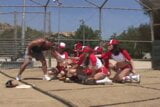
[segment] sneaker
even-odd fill
[[[64,82],[69,83],[73,83],[72,79],[71,81],[70,78],[65,78]]]
[[[122,83],[131,83],[132,82],[132,78],[130,74],[129,76],[126,76],[122,78]]]
[[[133,81],[137,83],[140,83],[140,75],[138,74],[133,76],[135,77],[131,79],[133,80]]]
[[[48,75],[44,75],[43,80],[45,80],[50,81],[51,79]]]
[[[17,75],[16,78],[17,81],[20,81],[21,79],[21,75]]]
[[[96,83],[99,84],[104,84],[104,85],[108,84],[112,84],[112,80],[111,80],[107,77],[103,78],[105,79],[100,80],[96,80]]]
[[[105,80],[107,81],[104,82],[104,85],[111,84],[113,84],[112,80],[110,80],[109,78]]]
[[[140,75],[138,74],[136,79],[134,80],[138,83],[140,83]]]

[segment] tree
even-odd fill
[[[33,29],[29,27],[28,26],[26,32],[25,30],[25,34],[26,38],[24,39],[33,39],[38,37],[42,37],[43,36],[43,32],[39,31],[35,29]],[[9,28],[7,29],[2,29],[0,36],[0,38],[10,39],[14,39],[15,34],[14,36],[14,29],[15,31],[14,27],[8,24],[7,24]],[[18,39],[21,38],[22,32],[21,34],[22,28],[19,26],[17,26],[17,35],[16,35]],[[1,26],[4,24],[0,24]]]
[[[99,30],[94,30],[90,27],[84,24],[81,24],[80,26],[75,33],[75,36],[72,38],[79,39],[83,40],[83,36],[85,36],[85,39],[92,40],[98,40],[96,41],[91,41],[93,42],[88,41],[88,43],[86,40],[85,45],[91,45],[89,46],[93,47],[97,45],[100,45],[98,44],[100,39],[99,34]]]

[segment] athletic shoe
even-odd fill
[[[138,73],[137,75],[133,75],[132,78],[133,82],[140,83],[140,75]]]
[[[21,75],[17,75],[16,78],[17,81],[20,81],[21,79]]]
[[[72,79],[71,81],[70,78],[65,78],[64,82],[69,83],[73,83]]]
[[[126,76],[122,78],[122,83],[131,83],[132,81],[132,75],[128,75],[130,76]]]
[[[113,84],[112,80],[110,80],[109,78],[105,80],[107,81],[103,84],[105,85],[109,84]]]
[[[51,79],[48,75],[44,75],[43,80],[45,80],[50,81]]]
[[[104,84],[104,85],[108,84],[112,84],[112,80],[111,80],[107,77],[103,78],[105,79],[100,80],[96,80],[96,83],[99,84]]]
[[[140,83],[140,75],[138,74],[136,79],[134,80],[138,83]]]

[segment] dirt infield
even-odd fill
[[[57,107],[64,107],[68,106],[73,107],[73,106],[84,107],[98,107],[102,106],[109,107],[158,107],[160,104],[160,71],[146,70],[138,70],[138,71],[141,75],[142,79],[140,84],[135,84],[131,83],[121,84],[114,83],[113,85],[84,85],[73,83],[65,83],[61,81],[57,80],[47,81],[42,80],[42,73],[41,69],[37,68],[33,69],[28,69],[23,73],[24,80],[18,84],[29,84],[33,86],[34,87],[27,89],[7,88],[6,89],[4,85],[6,81],[10,79],[14,79],[17,73],[17,69],[7,70],[1,70],[0,73],[0,79],[1,77],[0,86],[0,97],[1,95],[0,103],[0,107],[52,107],[50,106]]]

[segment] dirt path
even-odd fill
[[[89,106],[96,107],[102,106],[113,107],[158,107],[160,104],[160,72],[158,71],[146,70],[139,70],[137,71],[141,74],[142,80],[141,84],[124,84],[102,85],[84,85],[73,83],[65,83],[61,81],[55,80],[49,81],[45,81],[41,79],[42,75],[42,73],[40,69],[27,69],[23,76],[25,78],[23,82],[34,85],[34,87],[29,89],[25,89],[7,88],[4,87],[4,83],[9,79],[12,79],[9,77],[15,77],[17,70],[4,70],[0,74],[1,81],[0,82],[0,92],[1,90],[0,96],[4,96],[0,98],[0,107],[34,107],[32,106],[39,107],[64,107],[68,106],[89,107]]]

